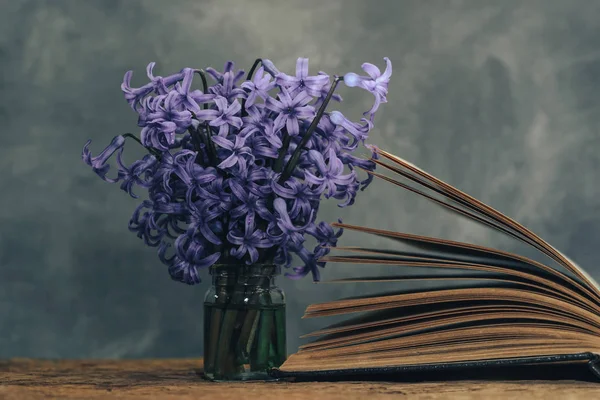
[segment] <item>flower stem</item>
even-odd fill
[[[283,136],[283,140],[282,147],[280,148],[278,157],[273,166],[273,170],[276,172],[281,172],[281,171],[283,167],[283,162],[288,149],[290,144],[291,138],[287,132],[284,127]]]
[[[205,138],[205,144],[206,144],[209,157],[213,166],[216,167],[218,163],[217,154],[216,150],[215,145],[211,138],[211,130],[209,124],[208,126],[208,122],[205,122],[202,124],[205,135],[202,136]]]
[[[251,79],[258,64],[262,62],[262,59],[258,58],[257,58],[253,64],[248,74],[246,79],[247,81],[251,80]],[[241,109],[242,109],[241,113],[241,117],[247,116],[246,106],[245,108],[246,99],[242,99],[241,102]]]
[[[321,106],[318,111],[316,116],[311,123],[305,134],[292,155],[279,179],[278,183],[281,185],[291,176],[300,156],[301,152],[308,142],[323,115],[328,104],[339,82],[343,80],[343,77],[335,77],[334,81]]]
[[[140,144],[143,147],[148,150],[149,153],[157,158],[160,157],[160,153],[158,152],[154,149],[144,146],[140,139],[134,135],[130,133],[126,133],[122,135],[122,136],[126,138],[130,138],[134,140]]]
[[[257,58],[253,64],[247,76],[246,80],[250,80],[252,77],[255,70],[258,65],[258,64],[262,62],[262,60],[261,58]]]
[[[205,370],[213,371],[215,367],[216,357],[218,346],[218,342],[220,334],[221,321],[223,313],[222,308],[212,307],[210,317],[210,342],[208,347],[205,351]],[[204,323],[208,323],[208,320]]]
[[[282,363],[285,359],[287,350],[286,347],[286,332],[285,309],[279,309],[274,311],[275,324],[276,348],[276,353],[280,363]]]
[[[258,339],[255,363],[254,367],[258,370],[261,371],[267,370],[268,364],[267,364],[269,356],[269,348],[272,342],[271,329],[272,331],[274,315],[272,310],[263,309],[261,312],[261,319],[258,334]]]
[[[202,165],[203,163],[203,158],[201,146],[200,146],[202,142],[202,138],[198,130],[192,126],[188,130],[190,134],[192,142],[194,149],[197,153],[195,160],[195,164]]]
[[[192,111],[192,117],[197,120],[201,124],[196,128],[190,128],[189,130],[192,137],[192,141],[196,150],[198,153],[195,162],[200,165],[199,160],[199,156],[201,151],[199,146],[200,142],[205,144],[207,153],[209,158],[210,165],[216,167],[218,163],[216,149],[213,142],[210,138],[210,127],[207,122],[201,123],[200,122],[195,114]]]
[[[202,69],[198,70],[195,70],[195,72],[199,74],[201,78],[202,82],[203,89],[203,93],[206,94],[208,90],[208,86],[205,74],[205,71]],[[208,108],[208,104],[204,102],[203,106],[204,110]]]

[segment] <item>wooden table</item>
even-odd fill
[[[108,398],[131,399],[200,399],[217,400],[230,399],[289,400],[302,399],[319,400],[338,399],[342,400],[363,399],[373,400],[406,398],[431,399],[579,399],[600,399],[600,383],[569,381],[525,381],[497,382],[475,381],[411,383],[387,382],[328,382],[214,383],[203,380],[200,375],[202,364],[200,360],[189,359],[169,360],[51,361],[20,359],[0,361],[0,400],[53,399],[99,399]]]

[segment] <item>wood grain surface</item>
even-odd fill
[[[369,400],[406,398],[427,399],[585,399],[600,399],[600,383],[569,381],[513,381],[507,382],[469,381],[412,383],[390,382],[302,382],[213,383],[202,379],[202,360],[187,359],[171,360],[70,360],[52,361],[44,360],[12,359],[0,362],[0,400],[49,399],[99,399],[108,398],[131,399],[198,399],[221,400],[227,399],[294,400],[299,399],[320,400],[337,399],[342,400],[365,399]]]

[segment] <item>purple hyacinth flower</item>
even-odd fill
[[[122,181],[120,188],[128,193],[132,198],[138,198],[138,196],[132,192],[133,186],[135,184],[142,187],[147,188],[152,184],[152,176],[156,169],[157,159],[152,155],[146,155],[141,160],[137,160],[130,165],[129,167],[125,166],[122,160],[122,147],[117,153],[116,159],[119,166],[118,178],[117,179]]]
[[[343,228],[339,228],[337,232],[336,232],[331,225],[322,221],[318,224],[314,224],[307,228],[307,232],[316,238],[319,243],[314,249],[314,253],[317,259],[330,253],[330,247],[337,247],[337,242],[343,233]],[[338,219],[338,223],[342,223],[342,219]]]
[[[184,161],[186,162],[179,164],[174,172],[186,186],[186,200],[190,205],[192,202],[192,198],[194,194],[198,194],[203,186],[217,179],[217,173],[215,169],[211,167],[205,168],[195,163],[195,157],[189,157]]]
[[[326,199],[334,195],[339,188],[335,185],[343,186],[347,186],[351,184],[355,181],[355,171],[352,171],[348,174],[344,175],[344,166],[343,164],[336,155],[334,150],[330,149],[328,152],[328,162],[326,163],[322,154],[315,150],[310,150],[308,156],[311,161],[315,163],[320,176],[317,176],[307,170],[305,172],[305,180],[310,183],[318,186],[318,191],[322,193],[326,190],[328,191],[325,195]]]
[[[168,121],[157,120],[153,121],[143,128],[140,134],[140,139],[143,145],[147,147],[154,148],[161,151],[167,151],[175,141],[174,137],[175,133],[175,124]]]
[[[322,88],[313,105],[315,109],[319,109],[319,108],[322,104],[326,98],[331,88],[331,82],[328,81]],[[331,100],[334,100],[338,102],[342,102],[343,98],[338,94],[334,93],[331,98]],[[318,75],[324,75],[328,77],[328,75],[324,72],[320,71]]]
[[[277,84],[287,89],[291,94],[295,95],[303,92],[312,97],[320,97],[322,89],[329,81],[329,76],[325,74],[320,74],[316,76],[308,76],[309,67],[308,66],[308,58],[298,58],[296,66],[296,76],[292,76],[282,73],[278,74],[276,78]]]
[[[375,171],[376,165],[372,160],[368,159],[359,158],[352,155],[352,154],[344,152],[339,154],[339,158],[344,164],[348,165],[351,170],[355,168],[359,168],[368,171]],[[364,180],[359,182],[361,186],[360,191],[364,190],[372,181],[374,176],[367,173],[367,178]]]
[[[256,72],[252,80],[242,83],[241,87],[249,91],[249,93],[246,102],[246,107],[251,107],[256,101],[257,97],[261,98],[265,101],[269,96],[269,91],[275,88],[276,84],[268,74],[265,74],[264,67],[260,67]]]
[[[263,135],[256,135],[251,135],[246,138],[246,144],[250,149],[255,158],[255,164],[260,165],[265,165],[266,159],[276,159],[279,155],[278,148],[273,147],[267,138]]]
[[[339,200],[346,200],[343,202],[337,205],[342,208],[354,204],[355,198],[359,188],[359,183],[356,179],[347,185],[343,186],[339,186],[335,192],[332,197]]]
[[[234,78],[233,72],[225,72],[222,77],[222,84],[218,84],[209,88],[209,90],[212,94],[220,96],[226,98],[230,102],[237,98],[247,98],[247,93],[243,89],[235,87],[234,82],[235,76]]]
[[[242,118],[243,122],[243,126],[238,135],[248,136],[258,132],[276,149],[280,149],[282,146],[282,142],[280,136],[281,129],[284,125],[276,126],[273,119],[269,117],[269,113],[265,108],[265,104],[255,104],[247,108],[248,115]]]
[[[171,194],[156,188],[157,187],[151,187],[149,191],[149,197],[153,204],[152,206],[156,214],[163,214],[183,216],[190,212],[186,203],[180,202],[175,194],[171,193]]]
[[[231,179],[224,180],[221,175],[203,187],[197,187],[197,194],[200,199],[202,206],[216,213],[219,217],[230,210],[232,203],[231,194],[226,190],[230,185]]]
[[[282,146],[282,142],[280,137],[281,135],[281,131],[283,126],[279,126],[275,124],[275,121],[269,120],[262,124],[262,132],[265,139],[276,149],[280,149]]]
[[[153,84],[149,83],[139,88],[131,88],[131,79],[134,72],[130,70],[125,73],[122,84],[121,85],[121,89],[125,96],[126,101],[130,105],[132,109],[137,110],[140,102],[148,95],[154,90]]]
[[[87,165],[91,166],[94,172],[105,181],[112,183],[118,182],[119,177],[113,179],[106,176],[107,173],[111,167],[107,163],[109,159],[114,153],[123,148],[126,139],[120,135],[114,137],[109,145],[96,157],[92,157],[89,147],[91,140],[88,140],[83,147],[82,155],[82,159]]]
[[[180,94],[176,91],[172,91],[166,96],[161,104],[159,103],[153,112],[148,115],[149,120],[161,120],[169,121],[175,124],[175,133],[184,133],[192,124],[191,114],[190,111],[181,108]]]
[[[308,59],[299,58],[294,76],[281,73],[270,60],[263,60],[252,80],[243,83],[244,72],[235,70],[233,62],[227,62],[222,71],[205,69],[216,83],[202,91],[192,89],[194,74],[201,71],[185,67],[179,73],[163,77],[154,74],[155,63],[149,63],[146,72],[150,82],[139,88],[131,87],[132,71],[126,72],[121,87],[127,101],[139,115],[140,140],[150,153],[129,165],[123,163],[123,138],[117,137],[98,157],[92,157],[87,141],[81,156],[103,180],[121,183],[121,189],[137,198],[136,185],[148,190],[148,198],[133,212],[128,228],[149,246],[158,246],[159,258],[166,264],[173,279],[190,284],[199,283],[199,269],[218,262],[222,254],[235,256],[247,263],[276,262],[290,269],[294,253],[302,260],[303,266],[294,268],[288,276],[296,278],[312,273],[314,281],[319,279],[319,271],[326,263],[319,261],[335,245],[343,230],[335,230],[328,223],[315,221],[322,197],[339,199],[339,206],[352,205],[361,183],[366,186],[373,177],[369,175],[365,181],[359,182],[357,168],[373,170],[376,163],[354,156],[358,145],[365,142],[372,127],[373,114],[386,98],[392,63],[386,58],[387,68],[383,73],[372,64],[362,64],[365,75],[345,74],[346,86],[357,86],[374,93],[375,105],[360,122],[353,122],[337,111],[325,112],[306,142],[301,139],[328,95],[334,100],[341,100],[340,95],[328,93],[334,85],[329,75],[321,71],[315,76],[309,76]],[[118,169],[114,178],[107,177],[110,158],[115,152]],[[314,236],[318,244],[311,252],[305,248],[307,235]],[[170,240],[175,242],[174,255],[165,256]],[[261,248],[271,248],[264,255],[274,258],[262,260]],[[290,161],[301,143],[303,149]],[[279,183],[284,170],[286,179]],[[244,115],[239,99],[243,99]],[[271,94],[278,88],[278,97]]]
[[[187,234],[178,237],[175,242],[175,254],[170,258],[165,257],[166,250],[170,245],[165,242],[161,243],[158,253],[161,261],[168,266],[169,273],[172,279],[178,281],[191,285],[201,283],[198,274],[198,268],[205,268],[214,264],[220,257],[220,253],[218,252],[208,255],[204,244],[196,238],[194,238]]]
[[[272,61],[267,59],[263,59],[262,61],[261,59],[261,64],[265,71],[274,77],[281,73],[278,69],[277,69]]]
[[[235,99],[230,105],[225,97],[216,97],[214,100],[217,109],[212,109],[202,110],[196,114],[199,120],[210,121],[209,125],[216,127],[219,127],[219,131],[218,135],[221,137],[226,137],[230,132],[230,125],[237,129],[241,128],[243,123],[241,118],[237,116],[241,109],[240,103]]]
[[[344,83],[349,87],[355,87],[357,86],[371,92],[375,96],[375,101],[373,107],[365,113],[371,115],[371,119],[381,103],[386,103],[387,101],[388,84],[392,73],[392,65],[390,59],[385,56],[386,68],[383,74],[382,74],[377,66],[369,63],[363,63],[361,67],[370,77],[360,76],[354,73],[349,73],[344,76]]]
[[[238,229],[235,229],[227,234],[227,240],[238,247],[230,250],[231,255],[239,259],[243,258],[247,253],[249,256],[249,261],[246,261],[247,264],[254,264],[258,259],[258,248],[268,248],[274,245],[266,236],[264,232],[258,229],[255,229],[255,225],[253,220],[249,220],[245,225],[244,232],[242,232]]]
[[[315,111],[313,107],[307,105],[311,98],[306,92],[302,91],[300,92],[292,98],[287,90],[282,88],[282,89],[278,96],[280,100],[276,100],[270,97],[266,100],[266,107],[278,114],[274,122],[274,126],[281,126],[285,125],[290,136],[294,136],[298,135],[300,130],[299,123],[299,119],[304,119],[314,117]]]
[[[152,62],[148,64],[146,71],[151,82],[139,88],[132,88],[130,82],[134,71],[128,71],[125,73],[121,88],[125,95],[126,100],[134,110],[138,110],[138,106],[142,99],[154,91],[159,94],[166,94],[168,91],[168,87],[183,79],[184,79],[184,69],[179,73],[171,75],[167,77],[154,77],[152,71],[156,63]]]
[[[142,103],[138,125],[143,128],[140,134],[140,139],[143,145],[147,147],[152,147],[161,151],[166,151],[170,148],[176,145],[175,134],[184,132],[192,123],[190,111],[179,111],[176,99],[177,94],[174,90],[169,95],[152,97],[146,98]]]
[[[247,136],[257,131],[260,131],[264,122],[269,120],[273,121],[269,118],[269,111],[265,112],[265,108],[264,104],[256,104],[250,105],[246,104],[246,111],[248,115],[242,117],[243,126],[239,132],[239,135],[243,136]]]
[[[295,219],[299,214],[308,215],[314,207],[314,203],[319,201],[320,195],[310,188],[308,184],[295,178],[290,178],[281,185],[278,184],[276,180],[272,181],[272,187],[274,192],[281,197],[292,201],[292,205],[289,214],[292,219]]]
[[[156,191],[154,187],[149,188],[149,198],[151,203],[148,207],[153,211],[152,216],[153,223],[159,230],[163,231],[167,237],[174,239],[187,230],[179,224],[184,224],[187,229],[187,219],[189,214],[188,207],[180,202],[172,202],[173,199],[167,194],[160,191]]]
[[[169,181],[179,166],[179,164],[175,162],[176,156],[178,161],[182,159],[181,155],[187,154],[191,157],[195,157],[195,152],[188,150],[181,150],[173,155],[168,151],[163,152],[157,167],[154,177],[154,186],[158,189],[172,194],[172,191],[169,185]]]
[[[143,127],[147,126],[150,120],[149,115],[155,112],[163,101],[166,96],[162,95],[163,96],[150,96],[145,98],[140,102],[140,106],[137,111],[139,115],[137,124],[139,127]]]
[[[245,168],[240,170],[233,176],[227,180],[227,181],[232,192],[235,190],[240,191],[247,191],[259,197],[263,197],[268,195],[273,191],[270,187],[269,180],[265,172],[268,169],[250,164]]]
[[[234,141],[229,140],[224,137],[218,136],[214,136],[211,138],[213,142],[220,146],[219,153],[226,153],[227,157],[217,166],[222,169],[231,168],[237,164],[240,169],[245,167],[247,158],[253,161],[254,157],[250,148],[245,145],[246,137],[238,135],[236,135]]]
[[[274,256],[273,261],[275,264],[280,265],[286,268],[288,268],[291,264],[293,259],[293,255],[292,253],[287,247],[283,246],[278,246],[276,252]]]
[[[176,100],[184,108],[196,114],[201,111],[200,105],[212,101],[216,96],[213,94],[206,94],[199,90],[194,90],[190,92],[193,76],[196,70],[189,68],[185,68],[183,74],[183,81],[175,84],[175,92],[179,95]]]
[[[267,208],[266,203],[266,199],[246,191],[242,188],[236,185],[230,185],[233,194],[238,201],[239,204],[229,212],[230,217],[238,221],[241,217],[245,216],[245,223],[248,224],[255,219],[256,214],[261,215]]]
[[[169,85],[162,76],[153,76],[153,70],[156,64],[155,62],[150,62],[147,67],[146,70],[148,78],[150,79],[153,85],[155,92],[160,95],[166,95],[169,91],[168,87]]]
[[[296,253],[303,262],[303,265],[299,267],[294,267],[293,269],[295,273],[285,273],[286,276],[292,279],[298,279],[302,278],[308,274],[309,272],[312,273],[314,283],[320,281],[320,274],[319,267],[323,268],[325,266],[325,262],[319,262],[318,259],[314,253],[310,253],[306,248],[303,247],[296,252]]]
[[[137,237],[143,239],[145,244],[151,247],[155,247],[159,245],[162,239],[167,232],[166,228],[160,228],[157,224],[154,218],[154,213],[152,209],[153,201],[145,200],[136,208],[129,222],[128,227],[129,231],[136,233]]]
[[[305,241],[303,233],[311,223],[314,211],[312,209],[307,217],[307,222],[302,226],[295,226],[292,221],[287,209],[286,201],[281,198],[276,198],[273,203],[273,207],[277,215],[277,218],[270,222],[267,231],[270,238],[276,243],[282,245],[287,245],[289,243],[295,246],[301,245]]]
[[[165,231],[165,236],[171,239],[176,239],[180,235],[186,232],[183,226],[180,226],[180,224],[185,226],[187,223],[187,215],[164,214],[160,214],[155,211],[155,215],[154,219],[158,228]]]
[[[360,120],[366,124],[361,126],[361,125],[353,122],[347,119],[341,112],[337,111],[333,111],[329,113],[329,118],[331,122],[337,125],[342,127],[358,140],[363,143],[368,137],[368,132],[373,128],[373,123],[365,118],[363,118]]]
[[[208,207],[207,204],[202,204],[202,201],[198,201],[194,207],[190,207],[190,222],[188,228],[188,232],[198,232],[209,242],[216,245],[221,245],[222,241],[211,228],[211,223],[217,218],[221,216],[219,210],[214,207]]]
[[[180,235],[187,231],[178,224],[186,224],[186,217],[181,215],[169,215],[163,214],[156,218],[156,224],[159,229],[165,230],[165,236],[171,239],[176,239]]]
[[[206,71],[218,84],[223,84],[224,80],[225,73],[231,73],[233,77],[233,82],[234,84],[244,76],[244,71],[240,70],[234,73],[235,62],[231,61],[227,61],[224,66],[224,72],[220,73],[211,67],[207,68]]]

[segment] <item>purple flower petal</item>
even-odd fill
[[[88,140],[85,144],[82,153],[82,159],[87,165],[91,166],[93,170],[99,177],[108,182],[113,183],[119,181],[119,177],[113,179],[106,176],[107,172],[109,171],[110,167],[107,163],[110,157],[118,151],[122,151],[126,139],[122,136],[115,136],[111,142],[98,156],[92,157],[89,147],[91,140]]]

